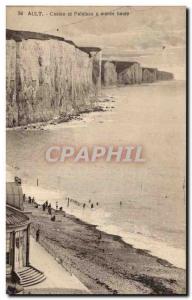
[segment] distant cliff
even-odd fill
[[[142,81],[142,69],[139,63],[137,62],[125,62],[117,61],[119,62],[115,62],[116,68],[117,73],[118,83],[123,84],[140,84]]]
[[[158,70],[157,73],[157,80],[173,80],[174,79],[174,75],[172,73]]]
[[[151,83],[157,81],[157,69],[155,68],[142,68],[142,82],[147,83]]]
[[[60,114],[75,114],[93,106],[97,95],[101,87],[101,57],[99,48],[82,48],[76,46],[72,41],[68,41],[62,38],[40,33],[26,32],[7,30],[6,53],[7,62],[6,67],[7,116],[7,126],[10,127],[48,120]]]
[[[115,85],[117,82],[117,76],[116,67],[114,63],[109,61],[102,61],[102,73],[101,71],[102,84],[105,86]]]
[[[106,86],[122,84],[128,85],[135,84],[148,83],[152,83],[158,80],[170,80],[174,79],[174,77],[172,73],[163,71],[159,71],[157,68],[153,68],[143,67],[138,62],[126,61],[109,61],[106,60],[102,61],[102,84]]]

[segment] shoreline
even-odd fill
[[[97,210],[93,211],[90,208],[90,219],[88,215],[81,212],[73,207],[63,207],[66,213],[73,216],[77,218],[83,222],[96,226],[96,229],[110,235],[119,236],[123,242],[136,248],[143,250],[147,252],[151,255],[157,258],[169,262],[167,263],[181,269],[186,270],[186,251],[182,248],[172,246],[166,243],[165,241],[154,238],[140,234],[127,231],[127,232],[120,227],[116,225],[107,225],[100,222],[95,222],[96,216],[104,211]],[[92,217],[95,213],[97,214],[93,219]],[[62,204],[59,201],[57,202]]]
[[[88,114],[100,112],[106,112],[111,110],[115,107],[111,106],[109,107],[104,103],[108,103],[112,104],[112,102],[115,102],[111,96],[101,94],[103,95],[101,95],[97,97],[97,101],[94,105],[90,107],[88,106],[83,109],[78,111],[79,112],[67,113],[61,113],[58,115],[50,119],[42,121],[33,122],[23,125],[16,126],[10,127],[6,127],[7,132],[8,131],[17,130],[45,130],[50,129],[50,128],[60,124],[65,124],[70,123],[74,121],[80,121],[84,120],[84,117]]]
[[[154,256],[146,250],[135,248],[123,240],[120,236],[107,233],[98,229],[97,225],[93,225],[65,212],[59,213],[60,216],[58,222],[56,214],[56,221],[52,222],[47,212],[42,210],[42,206],[35,208],[30,204],[25,204],[25,210],[32,211],[31,220],[31,231],[34,238],[35,232],[38,227],[40,228],[40,243],[68,272],[72,272],[90,290],[96,294],[100,294],[104,293],[111,294],[142,294],[185,294],[185,271],[174,266],[165,260]]]
[[[94,107],[88,107],[81,111],[80,110],[76,113],[62,113],[48,120],[42,121],[33,122],[25,125],[21,125],[12,127],[6,127],[7,132],[8,131],[19,130],[46,130],[54,128],[56,125],[73,123],[75,121],[79,122],[80,121],[84,121],[86,118],[86,116],[92,113],[103,112],[108,112],[112,111],[115,107],[111,104],[117,100],[114,97],[107,94],[102,94],[99,96],[97,96],[97,100]],[[185,80],[181,80],[173,79],[174,80],[155,81],[157,82],[125,85],[118,84],[120,85],[104,86],[101,88],[104,93],[114,89],[125,88],[129,87],[130,88],[150,86],[159,85],[167,85],[171,83],[179,82],[183,82]],[[104,104],[109,102],[110,106],[104,105]]]
[[[71,204],[69,208],[61,201],[61,198],[65,198],[66,194],[62,193],[58,193],[57,191],[44,189],[38,187],[38,189],[34,186],[23,183],[23,191],[27,196],[31,195],[35,196],[35,199],[38,199],[38,205],[42,205],[45,201],[46,198],[50,204],[51,202],[53,207],[57,201],[59,206],[62,206],[64,210],[67,214],[76,218],[88,225],[94,226],[97,230],[113,236],[119,236],[123,242],[136,248],[143,250],[147,252],[151,255],[161,260],[167,261],[167,263],[179,269],[186,270],[185,251],[184,249],[170,246],[165,242],[135,233],[128,232],[124,232],[121,228],[114,225],[107,226],[101,223],[95,222],[92,217],[94,212],[94,220],[95,218],[95,214],[100,212],[90,210],[89,219],[86,213],[83,217],[81,212],[85,213],[82,207],[81,211]],[[9,170],[6,171],[9,178],[13,177],[12,172]],[[10,167],[7,165],[7,169]]]
[[[135,233],[127,232],[123,231],[123,229],[114,225],[107,226],[99,222],[95,222],[95,219],[97,219],[97,215],[103,212],[100,207],[93,211],[89,208],[89,212],[87,209],[83,210],[83,203],[79,206],[72,206],[73,204],[71,202],[70,207],[66,207],[67,201],[64,205],[64,202],[60,200],[68,195],[59,193],[56,191],[40,189],[40,191],[38,186],[38,194],[35,186],[31,186],[23,184],[23,190],[26,195],[34,195],[36,200],[38,198],[38,204],[41,205],[45,202],[46,198],[55,208],[55,202],[58,202],[58,205],[63,207],[64,211],[69,215],[73,216],[81,221],[91,225],[95,226],[98,230],[110,235],[118,236],[127,244],[131,245],[135,248],[141,249],[146,251],[153,256],[166,261],[175,267],[185,270],[186,263],[185,258],[185,250],[181,248],[177,248],[169,245],[166,242]]]
[[[12,127],[6,127],[7,132],[8,131],[17,130],[46,130],[57,125],[70,123],[74,121],[83,121],[87,114],[98,112],[106,112],[110,111],[114,109],[114,106],[111,104],[116,101],[113,96],[107,95],[109,94],[104,94],[102,93],[101,95],[97,96],[97,100],[94,106],[91,107],[87,106],[86,108],[75,113],[62,113],[48,120],[42,121],[33,122],[25,125],[21,125]],[[122,84],[107,86],[102,86],[102,90],[104,93],[114,89],[125,88],[129,87],[130,88],[150,86],[159,85],[167,85],[171,83],[178,82],[182,82],[185,80],[178,80],[175,79],[171,80],[165,80],[148,83],[134,84],[126,84],[128,85]],[[103,105],[108,102],[112,105],[110,107]]]

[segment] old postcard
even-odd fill
[[[183,295],[187,294],[186,263],[186,119],[186,7],[128,6],[73,7],[65,6],[7,6],[6,35],[6,134],[7,140],[6,185],[6,292],[10,295],[66,294],[101,295]]]

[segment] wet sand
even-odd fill
[[[47,211],[43,212],[42,206],[35,208],[30,204],[25,204],[25,209],[32,212],[31,217],[31,232],[34,237],[38,226],[40,229],[40,243],[68,272],[72,273],[94,294],[155,294],[159,295],[186,294],[185,279],[186,274],[185,270],[174,267],[169,262],[150,255],[147,251],[133,248],[131,245],[127,244],[118,236],[110,235],[100,231],[93,225],[86,223],[71,215],[64,213],[57,217],[55,222],[51,221]]]

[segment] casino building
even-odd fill
[[[43,272],[30,265],[30,218],[28,214],[24,212],[23,201],[23,195],[21,183],[17,181],[13,182],[7,182],[6,185],[6,275],[7,287],[13,287],[16,283],[23,287],[34,285],[46,279]]]

